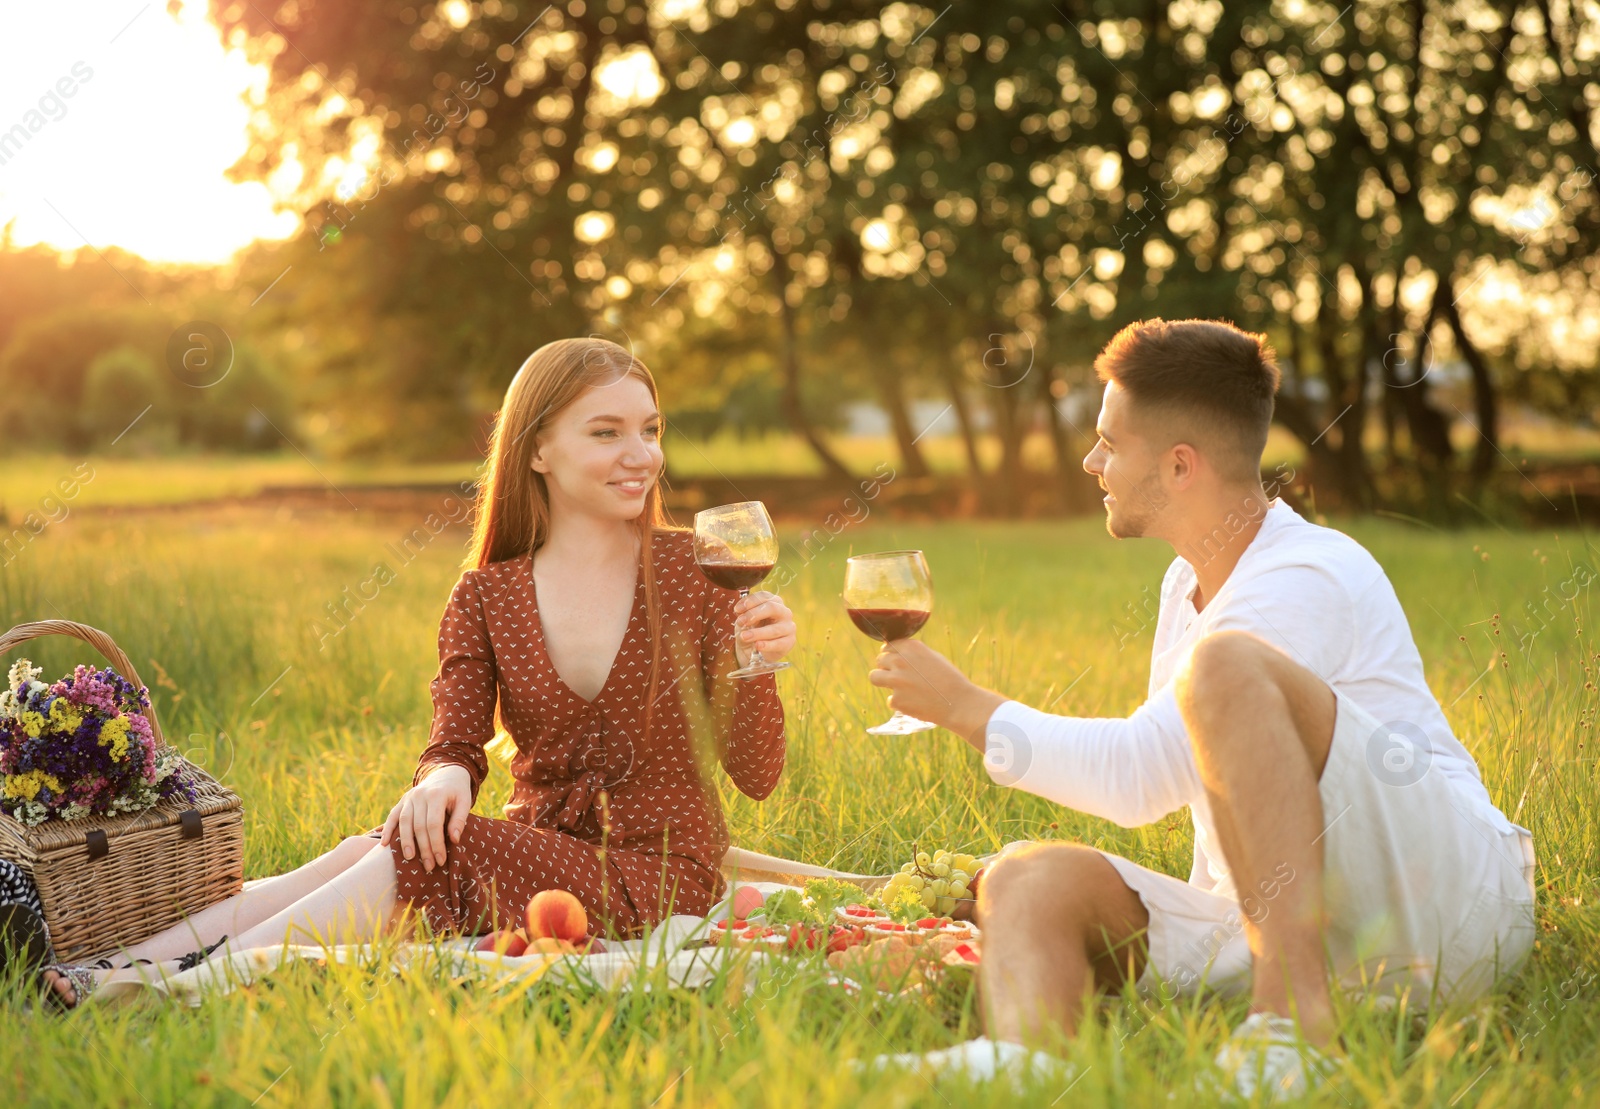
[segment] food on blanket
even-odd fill
[[[919,968],[925,960],[916,948],[897,938],[857,946],[829,954],[826,959],[831,968],[857,982],[880,990],[895,991],[916,983],[920,978]]]
[[[507,931],[501,930],[484,935],[475,947],[478,952],[494,953],[506,957],[519,957],[523,955],[528,945],[526,940],[515,931]]]
[[[981,949],[977,941],[959,943],[943,955],[941,961],[948,966],[967,964],[975,965],[981,961]]]
[[[577,954],[581,951],[578,946],[568,940],[551,937],[536,937],[530,941],[524,954],[531,955],[568,955]]]
[[[859,886],[838,879],[818,878],[808,880],[802,890],[787,888],[776,891],[749,914],[751,918],[759,917],[766,925],[777,927],[800,924],[826,932],[835,922],[837,912],[842,906],[854,905],[859,907],[866,895]]]
[[[737,918],[746,918],[764,903],[765,897],[760,891],[748,886],[740,886],[734,890],[729,902],[728,912],[730,917]]]
[[[767,897],[757,911],[753,911],[751,915],[758,915],[770,926],[779,926],[810,921],[811,912],[800,891],[792,889],[782,889]]]
[[[828,945],[829,935],[823,930],[813,926],[796,923],[790,926],[787,936],[787,945],[790,950],[814,950]]]
[[[977,934],[977,929],[967,922],[955,920],[949,917],[924,917],[913,924],[924,937],[940,936],[963,940],[974,938]]]
[[[888,921],[868,926],[864,929],[868,942],[891,939],[907,946],[916,946],[922,942],[923,936],[914,924],[907,924],[896,921]]]
[[[988,868],[986,867],[980,867],[974,872],[969,883],[970,896],[975,899],[978,895],[979,883]]]
[[[537,892],[528,904],[526,914],[530,939],[549,938],[564,940],[573,943],[584,938],[588,932],[587,915],[581,903],[575,896],[565,890],[554,889]]]
[[[866,942],[866,935],[865,928],[860,926],[838,925],[832,929],[826,949],[831,953],[843,951]]]
[[[919,905],[924,914],[929,911],[946,916],[955,911],[958,902],[973,898],[971,883],[977,862],[973,856],[940,849],[931,855],[925,851],[918,851],[912,861],[902,866],[899,872],[893,875],[879,895],[891,915],[900,920],[907,920]]]
[[[848,926],[863,926],[892,919],[887,913],[880,909],[860,904],[851,904],[835,908],[835,917],[841,923]]]
[[[744,949],[759,950],[772,953],[778,953],[789,949],[789,934],[787,929],[776,929],[752,922],[742,929],[731,929],[725,934],[729,935],[734,946]]]
[[[728,919],[718,921],[712,926],[716,929],[735,931],[745,930],[750,927],[749,921],[744,919]]]
[[[803,886],[805,901],[815,909],[818,921],[826,921],[831,913],[840,906],[859,903],[865,894],[861,887],[841,879],[825,878],[815,878],[807,881]]]

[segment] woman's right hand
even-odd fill
[[[416,785],[407,791],[390,812],[379,841],[384,847],[397,840],[407,860],[420,856],[425,872],[446,863],[446,831],[451,844],[458,842],[472,806],[471,774],[464,766],[442,765],[431,771]]]

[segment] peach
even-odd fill
[[[481,952],[491,952],[506,957],[518,957],[524,954],[527,947],[526,941],[514,931],[497,931],[483,936],[475,948]]]
[[[588,934],[587,915],[581,903],[575,896],[564,890],[554,889],[541,891],[533,896],[528,905],[526,913],[530,939],[553,938],[575,943]]]
[[[578,949],[573,943],[566,940],[550,937],[536,937],[527,945],[526,954],[531,955],[569,955],[578,953]]]
[[[761,892],[749,886],[739,886],[733,892],[729,902],[728,915],[730,919],[746,919],[750,913],[763,904],[765,899]]]

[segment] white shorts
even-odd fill
[[[1480,995],[1523,962],[1534,941],[1534,858],[1531,834],[1517,826],[1504,833],[1441,772],[1424,770],[1419,777],[1382,773],[1368,764],[1370,741],[1382,725],[1375,717],[1336,691],[1336,726],[1319,788],[1324,817],[1324,889],[1329,960],[1341,986],[1352,993],[1401,994],[1408,1008],[1425,1009],[1433,999],[1462,1001]],[[1147,965],[1136,986],[1143,992],[1168,997],[1209,989],[1226,995],[1249,992],[1251,967],[1244,913],[1259,921],[1272,911],[1274,897],[1293,875],[1282,875],[1235,901],[1108,853],[1106,857],[1143,902],[1150,917]]]

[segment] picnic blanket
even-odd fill
[[[728,883],[727,895],[705,916],[673,915],[644,938],[608,942],[606,952],[588,955],[545,954],[508,957],[476,950],[476,936],[401,944],[390,956],[389,972],[396,974],[442,969],[456,977],[480,977],[497,987],[543,982],[550,985],[626,990],[638,987],[647,990],[663,979],[669,988],[698,988],[726,969],[727,960],[737,955],[757,967],[773,957],[760,952],[740,951],[727,945],[701,946],[739,886],[752,886],[765,896],[784,888],[800,888],[809,878],[824,877],[848,880],[872,892],[888,881],[890,876],[855,874],[732,847],[721,866]],[[372,965],[379,958],[377,945],[280,945],[215,956],[195,968],[162,978],[106,983],[88,1001],[111,1006],[144,997],[164,998],[197,1007],[208,997],[220,996],[255,982],[289,962],[307,960]]]

